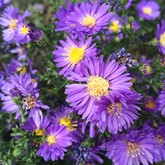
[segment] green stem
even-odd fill
[[[24,123],[26,119],[25,118],[24,112],[21,106],[19,106],[20,110],[21,118],[22,123]]]

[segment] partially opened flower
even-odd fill
[[[150,1],[145,0],[141,0],[141,2],[137,4],[137,10],[140,17],[147,20],[155,20],[160,14],[159,8],[161,7],[159,5],[156,1],[152,0],[148,0]]]
[[[70,146],[72,144],[71,141],[71,137],[69,136],[70,132],[71,131],[67,130],[65,126],[59,126],[58,124],[54,124],[49,127],[46,133],[46,137],[42,144],[41,144],[39,149],[36,154],[43,157],[45,161],[52,160],[52,161],[65,158],[64,157],[64,152],[68,151],[67,150],[66,147]]]
[[[113,60],[111,61],[110,61],[109,57],[105,63],[104,63],[103,59],[102,55],[101,57],[88,58],[82,63],[78,73],[76,73],[72,72],[70,78],[71,79],[80,82],[82,82],[82,84],[78,83],[72,84],[67,85],[66,88],[65,93],[68,95],[66,99],[75,110],[78,111],[78,114],[82,114],[83,119],[86,118],[91,118],[96,109],[96,107],[95,103],[100,100],[102,96],[108,96],[109,93],[110,95],[114,92],[119,93],[122,91],[130,91],[130,88],[132,84],[132,83],[128,81],[131,80],[128,73],[123,73],[126,71],[126,67]]]
[[[96,51],[95,44],[92,44],[91,46],[92,40],[91,36],[90,38],[88,38],[84,43],[84,39],[80,39],[80,41],[75,40],[68,37],[67,36],[66,41],[62,41],[62,39],[60,42],[62,46],[56,46],[57,48],[57,50],[53,51],[54,57],[54,62],[58,63],[55,65],[58,67],[62,67],[62,69],[59,73],[60,75],[63,74],[66,76],[68,75],[70,71],[74,70],[80,66],[81,61],[82,61],[87,57],[95,56],[96,55]]]
[[[68,18],[69,23],[73,26],[70,27],[77,33],[82,33],[90,35],[98,33],[98,32],[107,27],[109,19],[110,19],[110,13],[107,12],[109,8],[109,6],[104,3],[100,6],[99,5],[96,0],[94,4],[86,3],[82,2],[80,5],[75,7],[73,12],[72,12]]]
[[[157,26],[157,30],[156,35],[158,42],[158,47],[159,51],[163,53],[165,56],[165,21],[163,20],[160,25],[159,23]]]

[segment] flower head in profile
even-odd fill
[[[82,114],[83,119],[86,118],[91,118],[96,109],[96,105],[95,103],[100,100],[102,96],[108,96],[108,94],[110,94],[114,92],[119,93],[121,93],[121,91],[129,91],[132,84],[132,83],[128,81],[131,80],[128,73],[123,73],[126,71],[126,67],[113,60],[111,62],[109,58],[108,58],[106,62],[103,61],[103,56],[99,57],[88,58],[84,60],[79,69],[79,72],[75,73],[76,72],[72,72],[70,78],[71,79],[75,81],[82,82],[81,84],[79,83],[70,84],[66,86],[66,88],[65,93],[68,95],[66,99],[75,110],[78,111],[78,114]]]
[[[159,8],[161,7],[159,5],[156,1],[152,0],[148,0],[150,1],[145,0],[141,0],[141,2],[137,4],[137,10],[140,17],[147,20],[155,20],[160,14]]]
[[[140,165],[141,163],[147,165],[152,164],[153,162],[153,154],[155,151],[155,141],[153,137],[153,133],[152,132],[150,133],[141,132],[137,130],[133,130],[126,134],[123,134],[120,136],[114,141],[112,141],[111,145],[107,145],[107,157],[112,160],[115,165]]]
[[[95,114],[95,119],[97,122],[97,124],[96,124],[101,132],[104,132],[107,127],[109,132],[115,134],[119,132],[117,131],[122,131],[123,128],[129,128],[131,124],[133,124],[135,119],[137,119],[139,115],[138,111],[141,109],[135,104],[138,104],[140,99],[141,99],[141,95],[135,92],[135,91],[131,91],[118,95],[119,94],[114,94],[110,95],[107,97],[102,97],[100,101],[97,103],[98,107],[98,108]]]
[[[71,141],[71,137],[69,136],[70,132],[71,131],[67,130],[65,126],[61,126],[58,124],[54,124],[49,127],[46,133],[46,135],[45,139],[41,145],[40,145],[39,149],[36,154],[43,157],[45,161],[52,160],[52,161],[65,158],[64,157],[64,152],[68,151],[67,150],[66,147],[70,146],[72,144]]]
[[[25,114],[27,114],[31,115],[29,116],[34,118],[39,115],[39,116],[43,116],[42,115],[40,108],[46,109],[50,108],[49,107],[43,104],[41,100],[38,100],[39,94],[39,92],[37,88],[37,82],[34,82],[29,74],[25,74],[21,75],[13,74],[15,75],[10,75],[10,77],[4,84],[1,89],[2,90],[2,94],[0,96],[3,104],[2,109],[3,110],[9,113],[16,113],[16,118],[19,118],[20,116],[20,110],[19,112],[20,107],[18,106],[21,106],[25,112]]]
[[[57,50],[53,51],[54,57],[54,62],[55,62],[57,67],[62,67],[61,71],[59,73],[60,75],[63,74],[66,76],[68,75],[70,71],[73,71],[79,67],[80,67],[80,63],[87,57],[95,56],[96,55],[96,51],[95,44],[92,44],[91,46],[92,40],[91,36],[90,38],[88,38],[84,43],[84,39],[82,39],[79,41],[72,39],[69,37],[67,37],[65,42],[61,40],[60,42],[62,46],[56,46],[57,48]]]
[[[158,47],[159,51],[163,53],[165,56],[165,20],[162,20],[161,24],[158,24],[157,26],[157,30],[156,35],[158,42]]]
[[[109,6],[104,3],[100,6],[96,0],[93,4],[89,3],[85,3],[83,2],[78,6],[75,7],[73,12],[68,17],[69,24],[72,25],[71,28],[71,29],[77,33],[81,33],[90,35],[98,33],[98,32],[107,27],[109,19],[110,19],[110,13],[107,12],[109,8]]]

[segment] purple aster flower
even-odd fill
[[[10,2],[10,0],[0,0],[0,9],[4,7],[6,7],[4,6]]]
[[[21,61],[27,58],[27,51],[25,47],[19,46],[9,51],[14,54],[16,53],[18,55],[17,59],[19,60],[17,61]]]
[[[161,112],[164,117],[165,115],[165,91],[164,90],[162,91],[161,92],[158,98],[158,104],[159,102]]]
[[[157,26],[157,30],[156,35],[158,42],[158,47],[159,51],[163,53],[165,56],[165,21],[163,20],[160,25],[159,23]]]
[[[156,142],[156,148],[155,148],[157,151],[158,152],[153,155],[154,157],[154,162],[165,161],[165,125],[160,125],[162,126],[159,126],[157,130],[153,130],[157,144]]]
[[[2,25],[2,26],[7,28],[8,29],[4,29],[3,32],[3,36],[4,40],[10,43],[13,41],[15,33],[15,29],[17,26],[17,25],[19,18],[19,13],[18,9],[11,5],[12,6],[9,6],[5,9],[3,14],[0,18],[0,25]]]
[[[57,109],[54,111],[54,115],[52,116],[51,117],[52,123],[60,123],[58,124],[63,125],[67,127],[67,131],[68,130],[71,132],[70,135],[72,137],[72,141],[76,143],[79,143],[82,138],[82,135],[79,133],[78,128],[78,121],[76,120],[72,117],[71,118],[71,114],[73,111],[74,110],[66,106],[62,106],[61,108]]]
[[[147,97],[144,102],[144,107],[145,107],[147,111],[154,113],[158,111],[160,109],[156,99],[155,99],[151,97]]]
[[[76,6],[77,6],[77,4],[73,5],[68,1],[66,1],[66,8],[62,6],[60,7],[60,11],[56,12],[55,16],[58,20],[59,21],[55,22],[56,24],[56,31],[67,31],[68,33],[72,33],[71,26],[72,28],[72,24],[69,23],[68,18],[73,11],[74,11]]]
[[[15,42],[18,44],[25,44],[26,42],[26,44],[30,42],[30,40],[31,40],[29,35],[30,29],[30,27],[24,23],[23,22],[19,24],[18,25],[15,32]]]
[[[70,132],[70,131],[67,130],[65,126],[60,126],[57,124],[50,126],[45,134],[46,134],[46,138],[44,142],[41,144],[39,149],[36,154],[43,157],[45,161],[51,160],[53,161],[59,159],[57,158],[63,159],[64,155],[64,151],[65,152],[67,151],[66,147],[70,146],[72,144],[71,141],[71,137],[69,136]]]
[[[150,163],[152,164],[153,162],[153,154],[155,150],[155,144],[156,144],[153,137],[153,133],[141,133],[140,131],[134,130],[126,134],[122,134],[120,138],[119,138],[111,144],[113,146],[108,146],[107,144],[107,151],[108,151],[106,155],[107,155],[109,159],[113,159],[112,160],[115,165],[132,165],[132,164],[136,165],[140,165],[140,163],[147,165]]]
[[[112,15],[111,13],[110,21],[109,30],[110,34],[113,33],[120,33],[122,28],[122,18],[120,17],[115,13],[113,13]]]
[[[10,75],[11,74],[15,73],[19,73],[21,75],[25,74],[27,71],[26,66],[22,63],[14,59],[11,59],[8,64],[7,67],[4,65],[5,72]]]
[[[46,117],[41,118],[39,115],[38,117],[34,118],[28,118],[26,122],[25,121],[24,125],[21,126],[23,129],[35,134],[37,136],[45,136],[45,133],[50,124],[50,120]]]
[[[19,15],[19,13],[18,9],[11,5],[12,6],[9,6],[4,10],[3,14],[0,18],[0,25],[1,25],[7,29],[4,29],[3,32],[3,36],[4,40],[10,43],[14,40],[15,40],[15,33],[18,26],[22,21],[23,23],[23,19],[31,14],[27,11],[26,11],[21,15]]]
[[[107,12],[109,8],[109,6],[105,4],[105,3],[100,6],[99,5],[97,2],[93,3],[94,4],[84,3],[83,2],[79,5],[81,6],[76,6],[73,12],[68,17],[69,24],[72,25],[71,27],[73,31],[74,31],[77,33],[82,33],[90,35],[95,34],[105,28],[108,24],[108,22],[110,18],[110,13]]]
[[[86,42],[82,39],[79,41],[72,39],[68,37],[67,36],[66,41],[62,41],[62,39],[60,42],[62,46],[56,46],[57,48],[57,50],[53,51],[54,57],[54,62],[58,63],[55,65],[58,67],[63,67],[61,71],[59,73],[60,75],[64,74],[66,77],[68,73],[69,74],[70,71],[75,70],[80,67],[80,63],[87,57],[94,56],[96,55],[96,51],[95,44],[91,45],[92,41],[92,39],[91,37],[86,40]]]
[[[141,2],[137,4],[137,10],[140,17],[147,20],[155,20],[158,16],[159,18],[160,13],[159,9],[160,7],[158,3],[156,1],[152,0],[146,1],[148,0],[141,0]]]
[[[65,93],[68,95],[66,100],[70,103],[72,104],[70,104],[80,115],[82,114],[83,119],[87,118],[91,118],[96,108],[96,104],[95,106],[96,101],[99,101],[102,96],[107,96],[107,95],[112,93],[113,92],[119,93],[122,91],[129,91],[132,84],[132,83],[128,81],[131,80],[128,73],[123,73],[126,71],[126,67],[122,65],[113,60],[111,62],[109,57],[105,63],[104,64],[103,57],[103,56],[100,57],[96,57],[85,59],[81,65],[79,72],[77,73],[72,72],[71,75],[70,79],[80,82],[84,82],[81,84],[77,83],[68,85],[67,84]]]
[[[3,106],[2,109],[3,110],[9,113],[16,113],[16,115],[18,118],[20,114],[19,109],[20,109],[19,106],[22,106],[23,110],[25,110],[25,114],[29,113],[30,118],[31,117],[42,116],[42,113],[40,109],[38,108],[48,109],[49,107],[43,104],[42,101],[37,99],[39,97],[39,93],[37,89],[36,90],[37,84],[37,83],[32,81],[32,80],[29,74],[20,75],[14,74],[15,75],[11,75],[9,79],[5,82],[1,89],[2,91],[1,98]],[[14,88],[14,92],[13,90]]]
[[[132,91],[128,93],[124,93],[121,95],[114,94],[107,96],[109,97],[102,97],[100,101],[97,103],[98,107],[94,117],[97,122],[96,126],[97,125],[101,132],[104,132],[107,127],[108,127],[109,132],[115,134],[119,131],[122,131],[123,128],[129,128],[131,124],[133,124],[135,119],[137,119],[139,115],[138,111],[141,109],[135,104],[138,104],[140,99],[141,99],[141,95],[135,92],[136,91]]]

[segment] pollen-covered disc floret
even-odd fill
[[[110,87],[109,81],[101,77],[97,76],[90,76],[88,80],[87,81],[87,91],[90,96],[96,98],[96,99],[100,99],[101,96],[105,96],[108,95],[109,91],[109,85]]]
[[[130,87],[133,83],[129,82],[130,79],[129,74],[125,73],[126,67],[122,65],[121,65],[113,60],[111,62],[109,58],[104,64],[103,58],[102,56],[97,58],[98,57],[89,58],[83,61],[80,68],[77,71],[77,73],[71,73],[70,79],[76,81],[84,82],[81,84],[71,84],[66,86],[66,91],[64,92],[68,95],[67,97],[67,101],[72,104],[71,105],[78,113],[83,115],[83,118],[91,118],[96,111],[96,105],[95,103],[100,100],[101,97],[106,96],[114,92],[119,93],[121,93],[121,91],[130,91]]]

